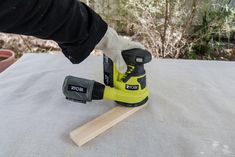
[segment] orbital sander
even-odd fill
[[[104,55],[103,58],[104,83],[102,84],[93,80],[83,79],[85,78],[80,78],[72,76],[67,76],[64,81],[63,88],[63,92],[67,99],[78,102],[85,103],[88,101],[106,99],[115,101],[119,104],[128,107],[135,107],[143,105],[147,102],[149,93],[146,84],[146,73],[144,68],[144,64],[150,62],[152,58],[151,54],[147,50],[137,49],[134,49],[122,51],[122,55],[127,65],[127,71],[123,74],[119,72],[116,66],[111,59]]]

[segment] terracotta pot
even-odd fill
[[[15,53],[13,51],[5,49],[0,49],[0,73],[10,66],[11,65],[16,61],[15,57]]]

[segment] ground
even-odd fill
[[[32,52],[50,52],[61,51],[61,50],[57,44],[56,42],[48,40],[43,40],[30,36],[17,35],[13,34],[0,33],[0,48],[5,49],[9,49],[15,52],[17,58],[21,57],[23,53]]]

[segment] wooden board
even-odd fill
[[[145,107],[148,104],[146,104],[139,107],[130,108],[128,107],[118,106],[100,116],[93,120],[74,130],[70,133],[70,136],[73,141],[79,146],[81,146],[94,138],[107,130],[123,120],[131,115],[136,112]]]

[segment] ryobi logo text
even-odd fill
[[[68,89],[69,91],[73,91],[82,93],[86,93],[87,91],[87,89],[83,87],[80,86],[70,85],[69,84]]]
[[[139,89],[139,85],[130,85],[126,84],[126,90],[138,90]]]

